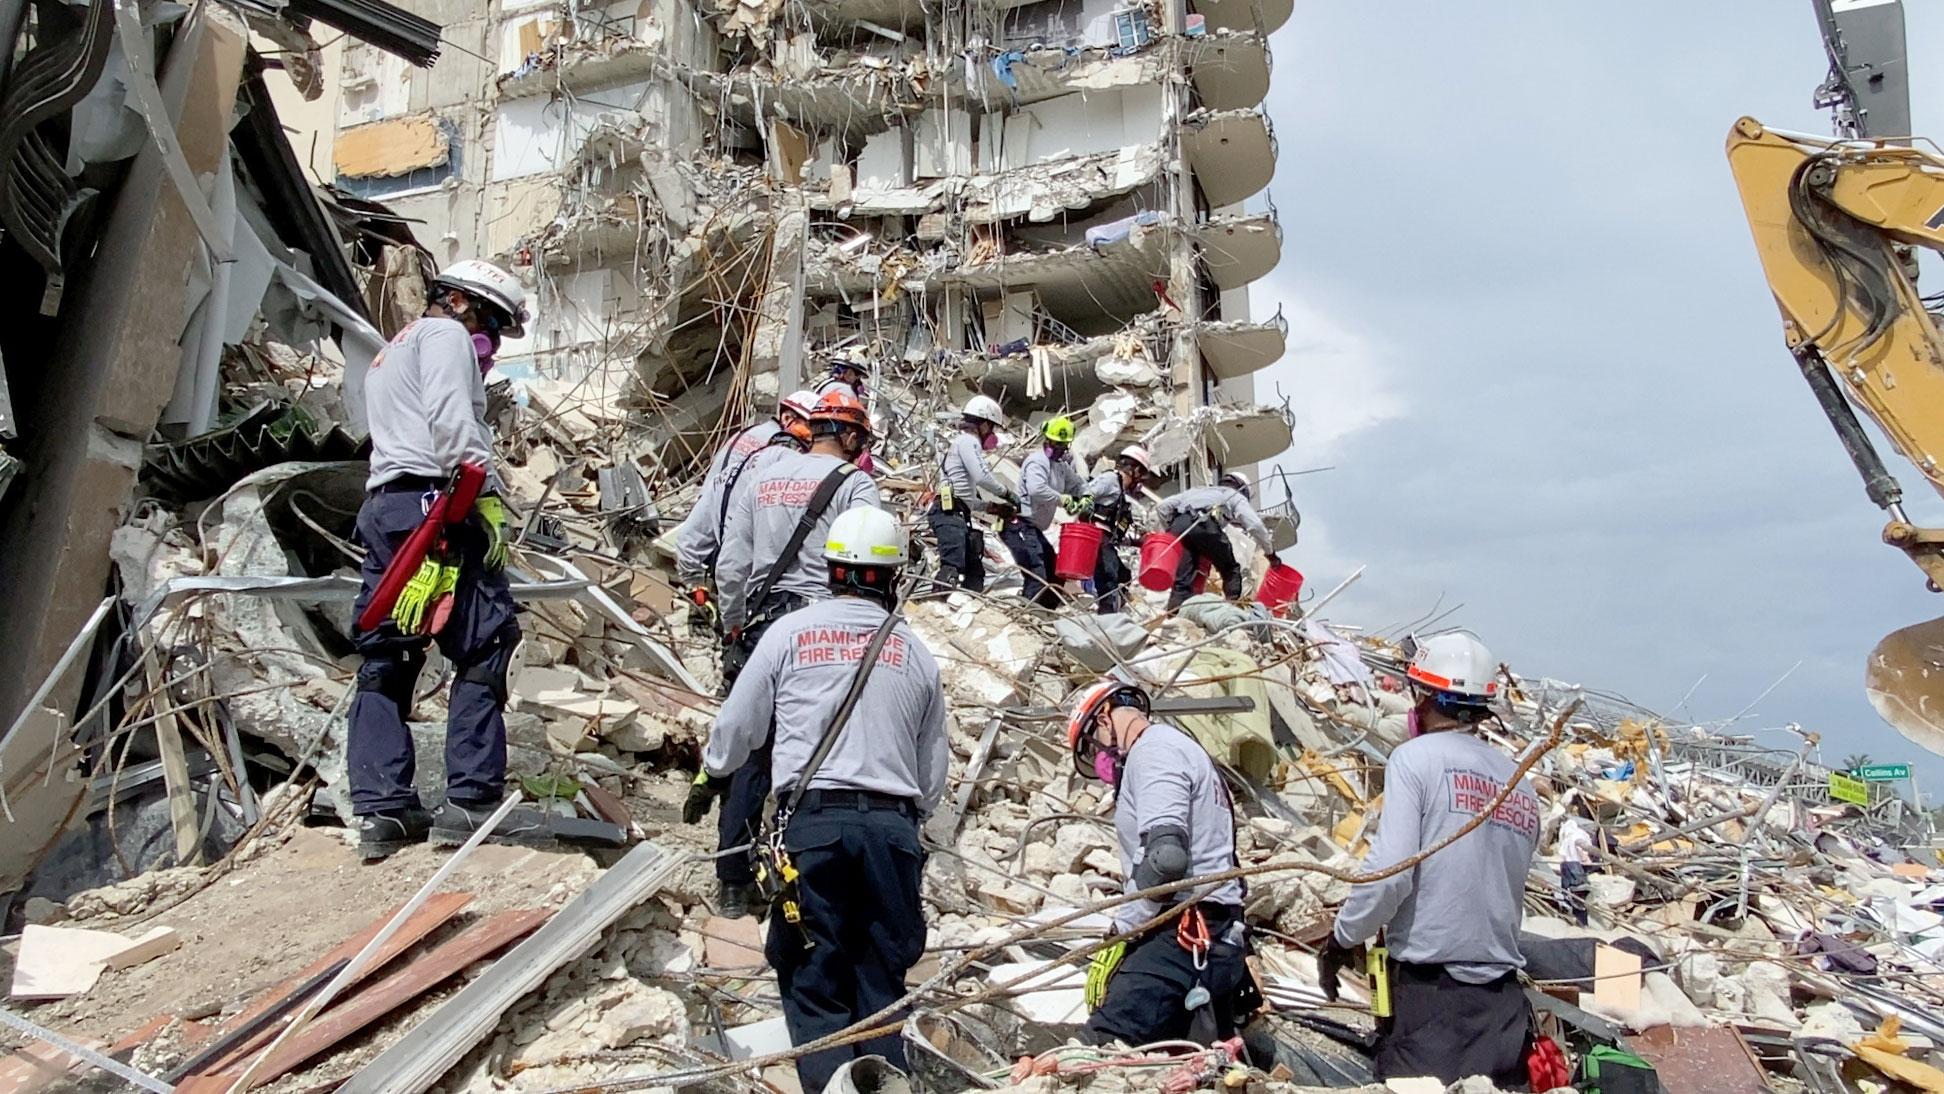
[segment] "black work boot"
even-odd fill
[[[719,882],[718,891],[718,914],[725,918],[737,919],[750,915],[750,905],[755,896],[754,885],[725,882]]]
[[[359,817],[359,856],[365,862],[379,861],[408,846],[426,841],[433,817],[425,810],[416,806],[397,810],[389,810]]]
[[[431,827],[431,840],[435,846],[450,847],[465,843],[497,810],[501,803],[458,802],[449,800],[440,807]],[[532,845],[550,845],[553,841],[543,813],[523,806],[514,808],[498,825],[489,839],[498,842]]]

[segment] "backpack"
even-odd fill
[[[1640,1056],[1616,1046],[1599,1044],[1581,1056],[1576,1084],[1583,1094],[1661,1094],[1662,1087],[1652,1066]]]

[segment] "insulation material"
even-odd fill
[[[422,168],[441,166],[447,163],[450,155],[449,136],[436,116],[421,115],[358,126],[340,131],[333,145],[333,161],[338,177],[361,178],[401,176]]]

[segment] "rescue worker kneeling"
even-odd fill
[[[1110,679],[1083,692],[1068,724],[1068,741],[1079,773],[1100,778],[1116,790],[1115,827],[1128,893],[1236,867],[1234,821],[1231,799],[1210,757],[1195,739],[1176,727],[1150,720],[1150,698],[1141,688]],[[1206,1044],[1238,1033],[1260,1001],[1245,962],[1249,949],[1243,914],[1245,887],[1234,878],[1199,890],[1187,890],[1159,901],[1144,898],[1113,910],[1115,933],[1135,928],[1182,899],[1192,905],[1169,923],[1098,953],[1088,976],[1088,1000],[1092,1011],[1079,1039],[1091,1045],[1117,1040],[1133,1045],[1184,1039]]]
[[[781,834],[780,889],[775,898],[764,952],[777,975],[792,1044],[801,1045],[840,1030],[887,1007],[905,994],[905,976],[922,954],[928,937],[919,890],[925,861],[918,828],[943,795],[948,761],[945,700],[933,655],[901,619],[892,627],[871,666],[863,667],[864,654],[894,604],[900,573],[909,560],[907,538],[890,513],[859,507],[835,518],[824,550],[832,596],[779,619],[761,638],[722,708],[704,754],[705,785],[721,789],[753,750],[772,737],[772,780],[782,807],[765,838]],[[858,1056],[877,1055],[905,1067],[902,1037],[895,1033],[806,1055],[796,1063],[803,1091],[822,1091],[838,1067]],[[819,765],[814,757],[860,672],[863,681],[850,718],[835,727],[833,742]]]

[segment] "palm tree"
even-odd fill
[[[1872,757],[1866,753],[1854,753],[1845,757],[1842,761],[1842,770],[1846,772],[1854,772],[1872,763]]]

